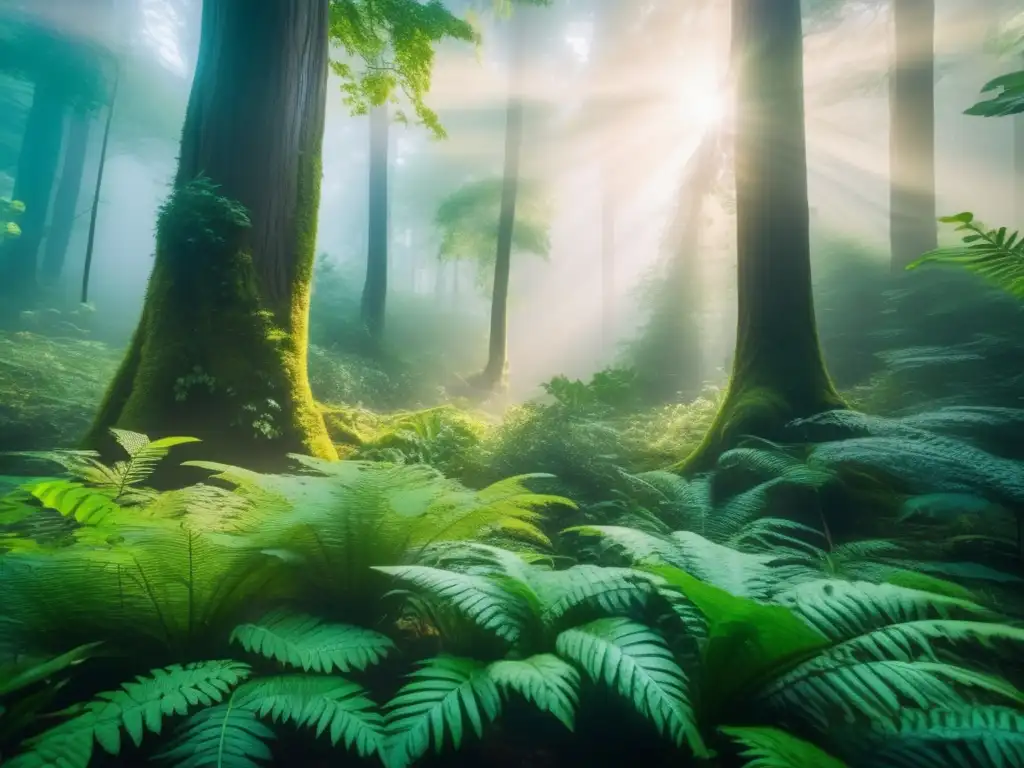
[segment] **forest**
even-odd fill
[[[1024,2],[994,0],[0,0],[0,764],[8,768],[347,766],[689,766],[713,768],[1019,768],[1024,762],[1024,234],[1024,76]]]

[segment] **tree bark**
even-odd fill
[[[607,158],[603,164],[601,198],[601,278],[602,300],[602,351],[607,355],[613,350],[616,336],[616,283],[615,279],[616,211],[612,189],[612,173]]]
[[[361,306],[363,321],[373,346],[379,346],[383,336],[385,325],[386,301],[388,286],[389,230],[388,168],[389,158],[389,113],[387,104],[370,108],[369,206],[367,267]]]
[[[511,255],[519,181],[519,171],[522,142],[524,105],[519,86],[523,39],[520,22],[518,16],[510,21],[510,84],[506,118],[505,150],[502,192],[498,225],[496,258],[492,294],[488,362],[477,383],[485,391],[489,392],[502,388],[506,382],[507,370],[508,299],[511,265]]]
[[[2,302],[5,316],[30,306],[38,286],[37,276],[39,251],[44,235],[63,142],[66,99],[60,83],[44,78],[36,82],[19,158],[12,198],[24,202],[25,210],[18,222],[21,229],[21,237],[6,239],[0,252],[0,289],[5,297]]]
[[[890,228],[891,266],[894,273],[901,273],[908,264],[937,247],[935,176],[934,39],[935,17],[934,0],[893,0],[895,55],[889,90],[890,122]]]
[[[52,286],[57,284],[63,272],[74,224],[77,218],[79,197],[82,185],[93,116],[90,112],[81,110],[71,116],[68,132],[66,149],[59,183],[53,203],[53,212],[44,250],[40,280],[43,285]]]
[[[774,439],[789,420],[844,406],[832,384],[822,359],[816,330],[811,281],[800,0],[732,0],[734,68],[737,74],[735,145],[737,233],[738,326],[732,374],[725,401],[701,446],[676,469],[691,471],[705,469],[744,434]]]
[[[171,196],[161,210],[157,230],[157,251],[140,325],[90,434],[92,444],[102,444],[108,427],[115,426],[154,435],[192,435],[207,441],[201,452],[252,466],[279,463],[289,451],[331,458],[337,457],[311,393],[307,373],[308,315],[320,187],[328,60],[328,1],[254,3],[248,0],[205,0],[203,10],[199,60],[184,124],[178,171]]]

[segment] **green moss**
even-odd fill
[[[295,270],[289,312],[274,312],[260,293],[256,272],[245,244],[250,222],[243,207],[219,195],[211,182],[201,177],[176,189],[159,213],[157,255],[140,326],[90,434],[90,443],[101,444],[110,425],[151,435],[186,434],[205,439],[204,453],[226,453],[235,458],[280,455],[294,451],[329,458],[337,456],[310,391],[305,369],[307,332],[304,317],[308,309],[310,264],[301,263]]]

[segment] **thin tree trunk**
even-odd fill
[[[100,200],[116,103],[119,90],[121,75],[121,59],[117,57],[114,61],[114,74],[112,88],[108,105],[95,186],[93,194],[81,287],[80,302],[84,304],[88,302],[89,283],[91,275]]]
[[[53,211],[44,249],[40,282],[47,286],[54,286],[59,282],[65,264],[71,237],[78,212],[78,205],[83,179],[93,116],[90,112],[81,110],[71,116],[68,132],[66,149],[59,183],[53,203]]]
[[[732,374],[726,399],[700,448],[677,468],[689,471],[705,468],[742,435],[776,438],[788,421],[843,406],[826,372],[817,337],[812,294],[803,87],[801,0],[733,0],[733,50],[737,75],[735,145],[738,312],[737,334]]]
[[[479,381],[485,391],[492,391],[504,385],[507,366],[508,297],[511,266],[511,255],[519,180],[519,173],[523,128],[523,116],[524,106],[519,86],[523,39],[520,20],[516,17],[511,22],[510,91],[507,107],[503,180],[498,227],[496,257],[492,296],[488,362]]]
[[[388,174],[389,152],[389,109],[385,104],[371,108],[370,113],[369,203],[367,265],[362,301],[363,322],[373,344],[378,346],[384,333],[388,284],[389,226]]]
[[[12,199],[22,201],[26,208],[19,221],[21,237],[6,239],[0,251],[0,289],[5,297],[2,302],[5,315],[30,306],[36,293],[39,250],[44,236],[63,143],[66,104],[61,84],[44,77],[36,83],[18,162]]]
[[[1017,114],[1012,117],[1013,144],[1013,228],[1024,228],[1024,114]],[[1018,66],[1024,68],[1024,56],[1022,56]]]
[[[898,273],[924,253],[937,247],[935,176],[934,40],[935,16],[934,0],[893,0],[895,56],[889,91],[890,119],[890,238],[892,271]]]
[[[116,426],[153,435],[190,434],[204,439],[203,453],[255,465],[273,464],[292,451],[333,458],[337,455],[311,394],[307,374],[308,314],[319,196],[328,64],[328,0],[281,3],[253,3],[249,0],[205,0],[199,58],[186,116],[175,187],[158,220],[156,259],[141,320],[129,352],[112,385],[89,440],[101,444],[107,427]]]

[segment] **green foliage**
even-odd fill
[[[721,731],[744,747],[742,755],[750,761],[746,763],[746,768],[800,768],[813,765],[817,768],[846,768],[846,764],[826,753],[814,745],[778,728],[766,727],[723,727]]]
[[[182,665],[174,665],[153,671],[149,677],[138,677],[135,682],[125,683],[117,690],[102,693],[86,705],[83,712],[29,740],[28,749],[6,763],[15,768],[27,768],[60,765],[70,768],[85,768],[90,764],[96,742],[108,754],[118,756],[123,749],[122,732],[126,733],[134,746],[140,746],[146,732],[160,734],[165,717],[186,715],[196,705],[207,706],[222,701],[232,688],[249,675],[249,669],[246,665],[230,661],[213,661]]]
[[[1009,233],[1005,227],[991,230],[986,229],[980,222],[976,222],[972,213],[964,212],[954,216],[942,217],[940,221],[957,225],[956,231],[968,233],[962,236],[963,245],[949,248],[940,248],[928,253],[909,265],[906,269],[913,269],[928,263],[954,264],[981,275],[1015,296],[1024,297],[1024,243],[1017,232]]]
[[[990,81],[983,86],[981,93],[990,95],[989,99],[980,101],[966,110],[964,114],[987,117],[1000,117],[1018,114],[1024,111],[1024,71],[1016,71],[996,78]]]
[[[412,106],[418,120],[440,138],[445,134],[436,114],[426,105],[424,98],[430,87],[435,44],[447,38],[471,42],[478,38],[470,25],[451,14],[439,0],[424,3],[417,0],[389,0],[382,2],[367,0],[330,0],[330,38],[332,43],[342,47],[347,55],[362,62],[363,71],[359,72],[352,62],[333,60],[330,67],[341,79],[346,102],[355,114],[366,114],[371,106],[394,100],[395,91],[401,91]],[[400,111],[397,118],[404,123],[408,118]]]
[[[0,242],[8,238],[18,238],[21,234],[21,230],[17,223],[17,219],[24,213],[25,207],[24,203],[18,200],[12,200],[8,198],[0,198]]]
[[[442,239],[438,256],[440,260],[465,260],[477,264],[478,283],[482,289],[490,290],[497,250],[497,234],[503,184],[502,178],[488,178],[467,183],[449,195],[440,203],[435,216],[435,223],[440,231]],[[516,199],[516,215],[513,233],[512,247],[515,252],[532,254],[547,259],[550,252],[549,230],[551,223],[551,207],[545,190],[538,182],[520,178]]]

